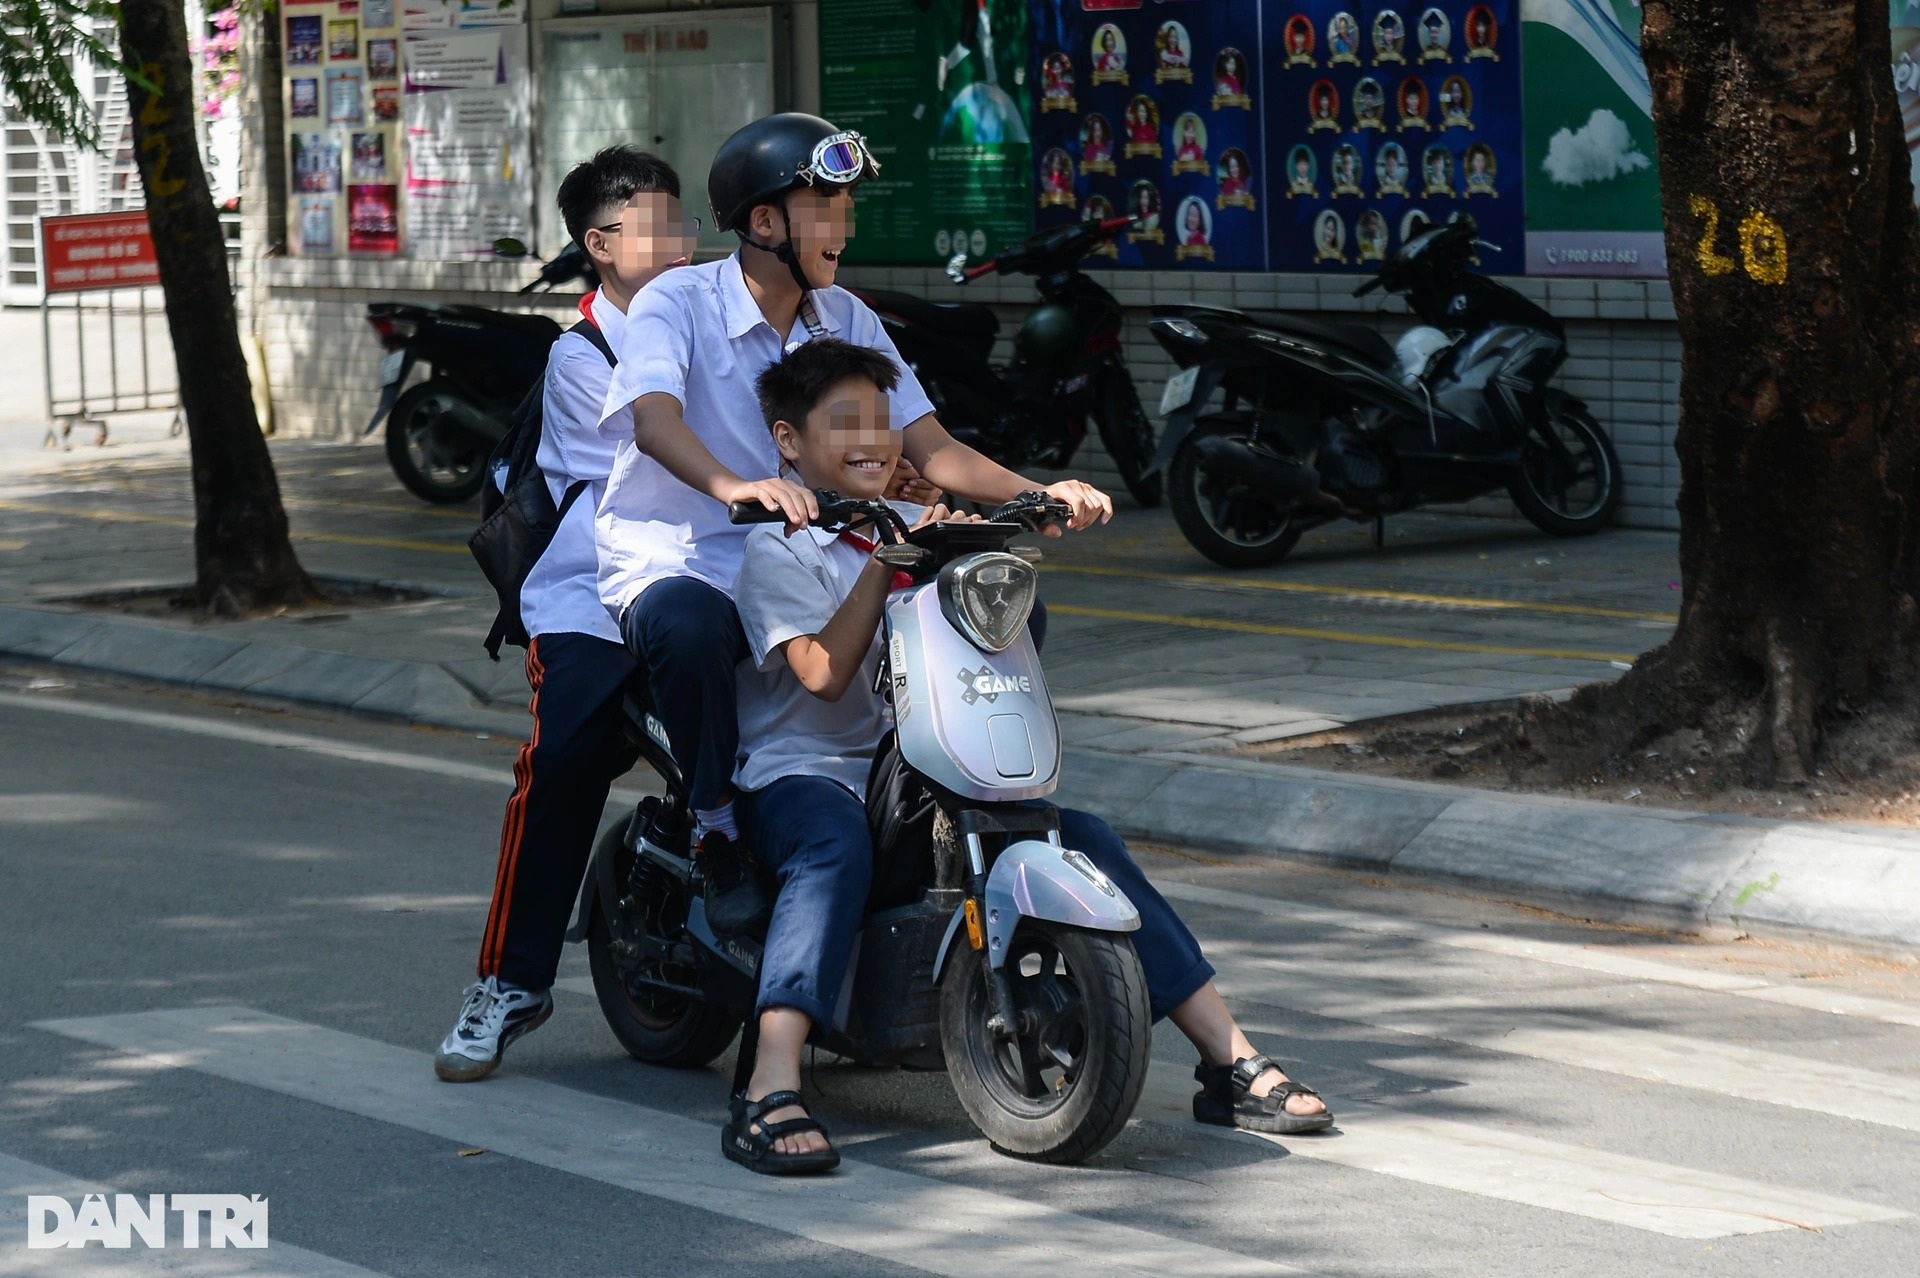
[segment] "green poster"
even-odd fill
[[[960,250],[981,258],[1032,231],[1032,155],[1027,77],[1029,29],[1025,0],[821,0],[819,13],[822,113],[838,125],[864,134],[881,166],[879,178],[862,185],[849,261],[861,264],[939,264]]]
[[[1522,0],[1527,274],[1587,276],[1665,276],[1666,264],[1649,82],[1639,52],[1641,11],[1637,0]]]

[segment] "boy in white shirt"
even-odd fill
[[[760,525],[747,538],[735,596],[752,663],[739,668],[742,760],[737,776],[748,840],[779,885],[760,966],[758,1057],[746,1091],[734,1097],[721,1148],[728,1158],[767,1175],[831,1171],[839,1159],[799,1095],[801,1050],[815,1022],[831,1022],[869,890],[873,853],[862,791],[892,713],[873,687],[879,663],[879,626],[894,572],[872,556],[874,545],[851,534]],[[1193,1112],[1200,1120],[1278,1133],[1323,1129],[1334,1121],[1315,1091],[1289,1080],[1277,1064],[1255,1050],[1226,1008],[1195,938],[1140,870],[1109,826],[1084,812],[1059,812],[1061,838],[1107,873],[1141,912],[1134,936],[1154,1018],[1171,1017],[1203,1054]],[[902,381],[895,363],[879,352],[824,337],[796,347],[756,379],[765,422],[781,458],[804,486],[869,500],[883,495],[905,442],[887,402]],[[902,506],[916,527],[949,515]]]
[[[720,932],[748,931],[764,918],[764,904],[746,879],[732,802],[738,739],[733,670],[747,652],[731,595],[747,531],[728,523],[726,503],[751,500],[786,513],[790,532],[818,512],[810,491],[777,477],[779,457],[762,423],[753,389],[755,376],[798,342],[829,335],[880,351],[901,371],[892,406],[908,460],[931,485],[970,499],[997,503],[1039,486],[950,438],[870,308],[833,282],[852,229],[853,186],[878,170],[862,139],[814,116],[788,112],[758,120],[726,139],[715,158],[707,185],[718,227],[737,234],[742,247],[734,256],[669,272],[634,299],[602,416],[602,434],[622,442],[596,520],[602,602],[618,619],[629,650],[648,668],[656,712],[688,788],[700,853],[709,877],[709,919]],[[1073,507],[1076,529],[1111,517],[1111,500],[1088,484],[1071,481],[1043,487]]]
[[[613,371],[608,355],[581,329],[563,334],[552,347],[545,376],[541,437],[536,458],[557,509],[575,483],[588,486],[573,502],[520,590],[521,621],[530,638],[525,661],[535,728],[514,764],[515,788],[506,810],[494,888],[477,967],[479,982],[468,989],[459,1019],[436,1053],[435,1072],[446,1081],[475,1081],[496,1069],[506,1045],[543,1023],[553,1008],[551,992],[565,931],[612,781],[631,766],[635,755],[623,736],[622,695],[636,666],[598,595],[593,515],[613,462],[615,447],[598,433],[600,412]],[[634,146],[614,146],[573,168],[555,194],[569,234],[594,261],[601,284],[579,303],[584,323],[596,327],[608,350],[618,350],[630,300],[651,278],[684,261],[692,246],[691,227],[679,205],[680,179],[668,164]]]

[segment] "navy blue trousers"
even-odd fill
[[[817,1022],[830,1025],[869,890],[873,853],[863,803],[844,786],[822,777],[794,776],[780,779],[751,794],[743,806],[749,837],[761,862],[777,879],[778,893],[763,956],[758,1007],[793,1006]],[[1141,927],[1130,936],[1142,964],[1154,1020],[1163,1018],[1212,979],[1215,971],[1203,956],[1196,938],[1131,858],[1119,836],[1101,819],[1073,809],[1060,809],[1063,844],[1081,851],[1113,880],[1141,912]]]
[[[613,780],[632,767],[637,754],[622,732],[622,696],[636,665],[623,646],[588,634],[561,633],[536,636],[527,650],[526,671],[532,694],[533,731],[514,763],[515,788],[506,808],[493,895],[477,966],[479,978],[493,976],[528,989],[547,989],[554,981],[566,931]]]
[[[648,670],[654,705],[695,810],[717,808],[731,788],[739,747],[735,667],[750,654],[732,598],[707,583],[688,576],[655,581],[628,607],[620,622],[628,650]]]

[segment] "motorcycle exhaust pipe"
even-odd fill
[[[1304,462],[1275,453],[1252,442],[1210,434],[1194,441],[1202,467],[1212,474],[1227,476],[1243,483],[1259,497],[1279,505],[1305,505],[1346,514],[1344,503],[1321,489],[1319,472]]]
[[[509,425],[493,414],[485,411],[456,396],[447,396],[438,405],[440,411],[436,427],[474,436],[491,447],[504,438]]]

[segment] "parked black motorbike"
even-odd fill
[[[371,433],[386,421],[386,455],[399,480],[417,496],[434,503],[455,503],[471,499],[486,483],[486,460],[506,432],[515,407],[544,374],[549,349],[563,330],[552,318],[464,305],[381,301],[368,304],[367,318],[387,352],[380,366],[381,399],[364,433]],[[598,281],[591,262],[575,244],[543,266],[538,278],[518,291],[524,294],[585,279],[589,288]],[[407,387],[406,383],[415,363],[429,365],[428,379]],[[505,240],[496,251],[517,256],[525,249]]]
[[[1512,290],[1469,268],[1481,243],[1470,217],[1416,234],[1355,296],[1381,289],[1403,296],[1422,322],[1393,345],[1369,326],[1291,316],[1251,317],[1237,311],[1200,307],[1159,308],[1149,330],[1181,368],[1162,395],[1164,431],[1154,468],[1165,468],[1173,513],[1184,535],[1203,555],[1229,568],[1270,564],[1285,558],[1306,530],[1337,518],[1379,522],[1390,514],[1433,503],[1462,501],[1505,488],[1525,517],[1550,535],[1584,535],[1605,527],[1620,500],[1620,469],[1613,445],[1583,402],[1548,384],[1568,356],[1564,329],[1552,316]]]
[[[946,272],[959,285],[991,273],[1032,275],[1043,299],[1013,336],[1011,362],[1001,368],[990,362],[1000,323],[989,306],[963,302],[928,302],[903,293],[880,290],[854,290],[879,314],[903,359],[915,372],[936,407],[943,425],[957,438],[1013,470],[1066,468],[1086,435],[1090,416],[1131,495],[1143,506],[1158,505],[1162,484],[1148,469],[1155,448],[1154,433],[1125,362],[1121,340],[1124,318],[1118,301],[1079,270],[1083,258],[1127,228],[1132,220],[1121,217],[1048,228],[970,268],[964,251],[952,257]]]

